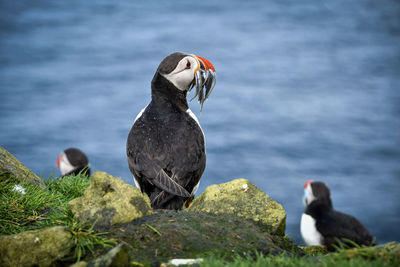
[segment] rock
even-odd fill
[[[125,245],[121,243],[112,249],[104,255],[101,256],[91,261],[85,265],[83,266],[92,267],[105,267],[118,266],[124,267],[124,266],[128,267],[131,266],[130,263],[130,259],[126,249],[126,245]]]
[[[107,230],[113,238],[129,244],[129,249],[130,258],[145,265],[159,264],[175,258],[200,258],[210,254],[223,255],[228,257],[236,255],[248,255],[257,251],[261,253],[272,254],[279,254],[286,251],[290,253],[297,253],[291,246],[290,251],[280,247],[274,239],[284,239],[280,236],[273,237],[252,221],[239,218],[232,214],[223,214],[217,215],[188,211],[158,211],[158,213],[140,218],[129,223],[121,224],[116,224]]]
[[[285,234],[286,218],[286,213],[280,204],[273,200],[256,186],[245,179],[237,179],[230,182],[218,185],[214,185],[207,187],[205,191],[193,201],[188,210],[193,211],[204,212],[218,215],[221,214],[233,214],[241,218],[252,220],[265,229],[270,234],[283,236]]]
[[[91,181],[83,196],[75,199],[69,202],[69,206],[75,218],[82,222],[96,223],[96,227],[106,227],[113,224],[129,222],[145,215],[152,214],[152,210],[150,205],[150,201],[147,195],[141,193],[139,189],[127,184],[120,179],[112,176],[104,172],[95,172],[91,177]]]
[[[73,264],[68,267],[85,267],[89,264],[85,261],[80,261],[78,262]]]
[[[13,235],[3,236],[0,237],[0,266],[49,266],[57,260],[63,257],[69,253],[73,245],[72,236],[67,227],[57,226],[38,230],[28,231]]]
[[[2,147],[0,145],[0,179],[5,179],[13,178],[20,182],[24,182],[33,183],[43,188],[45,187],[43,181],[35,174],[25,166],[17,159],[10,153]]]

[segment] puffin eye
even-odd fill
[[[190,69],[191,65],[190,61],[187,61],[186,68],[186,69]]]

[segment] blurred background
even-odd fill
[[[93,170],[107,171],[133,185],[133,180],[126,161],[125,144],[128,133],[138,112],[150,102],[150,82],[158,65],[165,56],[176,51],[192,53],[210,59],[217,71],[217,84],[201,113],[197,101],[190,102],[190,107],[198,117],[206,136],[208,160],[198,194],[210,185],[226,182],[236,178],[247,178],[283,206],[287,212],[287,232],[298,244],[302,244],[299,228],[302,206],[303,184],[308,179],[324,181],[330,188],[335,208],[358,217],[377,238],[378,242],[400,241],[400,77],[400,2],[395,0],[335,1],[226,1],[203,1],[199,4],[188,1],[119,1],[114,3],[109,1],[0,1],[0,144],[41,177],[59,176],[55,161],[60,152],[69,147],[78,147],[88,155]]]

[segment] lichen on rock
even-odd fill
[[[88,262],[84,261],[81,261],[74,264],[69,267],[110,267],[115,266],[122,267],[126,266],[127,267],[131,266],[130,258],[128,253],[127,250],[127,245],[121,243],[116,246],[104,254],[93,259]]]
[[[67,227],[57,226],[38,230],[28,231],[17,234],[0,237],[0,266],[51,266],[53,262],[67,255],[70,251],[73,245],[72,235],[71,234]]]
[[[83,196],[70,201],[69,206],[75,218],[82,222],[95,223],[97,227],[106,227],[118,223],[125,223],[152,213],[149,199],[147,195],[141,193],[139,189],[127,184],[119,178],[114,177],[104,172],[95,172],[91,177],[91,181]]]
[[[286,222],[286,212],[280,204],[273,200],[266,194],[246,179],[237,179],[230,182],[222,184],[209,186],[203,193],[194,200],[188,210],[215,214],[233,214],[241,218],[252,220],[262,227],[271,234],[283,236],[285,232]]]
[[[171,211],[159,210],[154,214],[149,216],[145,216],[129,223],[114,225],[107,230],[113,238],[129,244],[131,249],[129,251],[130,258],[136,261],[147,264],[158,264],[166,262],[172,258],[196,258],[203,257],[210,254],[219,255],[223,255],[228,257],[238,255],[247,255],[256,251],[268,254],[280,254],[288,250],[283,249],[275,242],[274,238],[250,220],[244,220],[231,214],[225,214],[215,215],[198,212],[184,211]]]
[[[129,267],[130,265],[130,258],[127,251],[127,246],[122,243],[121,243],[107,252],[107,253],[89,262],[87,266],[90,267],[103,267],[114,266]]]
[[[30,182],[35,184],[43,188],[45,187],[43,181],[35,174],[4,148],[0,146],[0,171],[1,177],[11,178],[11,177],[21,182]]]

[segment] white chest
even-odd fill
[[[316,227],[316,223],[315,219],[311,217],[311,216],[304,213],[302,215],[300,228],[302,237],[304,241],[307,245],[322,245],[323,236],[317,231]]]

